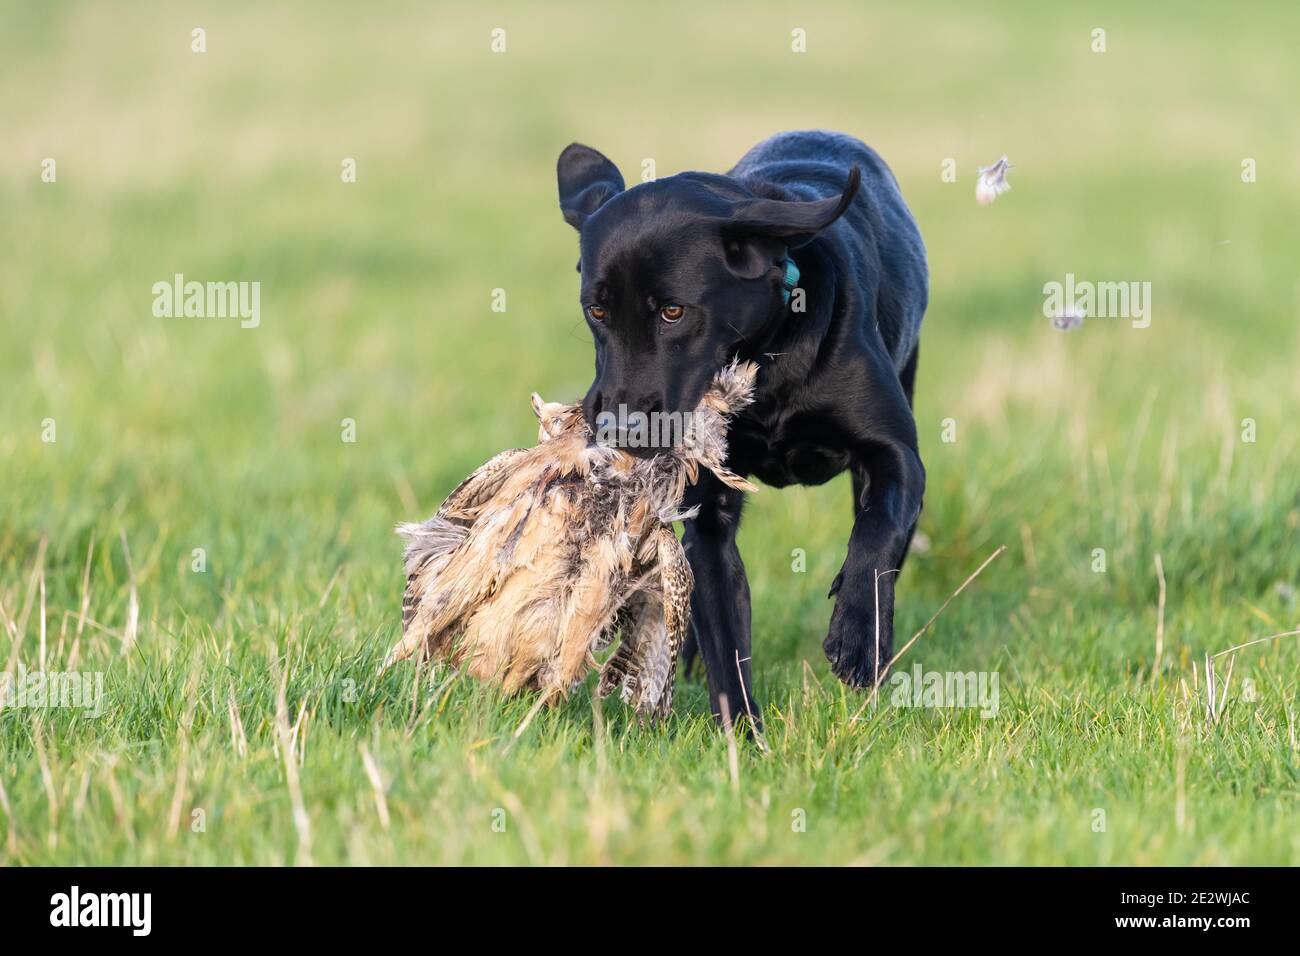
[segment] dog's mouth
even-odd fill
[[[708,380],[690,411],[666,411],[660,402],[652,402],[646,410],[632,409],[623,404],[603,409],[592,416],[591,411],[601,405],[601,393],[593,393],[585,410],[594,443],[624,452],[635,458],[648,459],[664,453],[690,453],[698,451],[700,443],[718,430],[718,426],[751,402],[757,366],[750,363],[733,362],[721,369]]]
[[[634,426],[595,430],[595,439],[599,444],[625,452],[635,458],[648,459],[669,451],[683,447],[686,436],[664,435],[661,429],[654,427],[638,427]]]

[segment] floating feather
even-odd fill
[[[988,205],[994,202],[997,197],[1010,190],[1011,186],[1006,178],[1008,171],[1014,168],[1008,161],[1008,157],[1004,154],[996,163],[990,166],[980,168],[976,184],[976,198],[978,203],[982,205]]]

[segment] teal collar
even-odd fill
[[[787,257],[785,264],[785,269],[782,284],[782,294],[784,303],[788,305],[793,291],[797,286],[800,276],[800,272],[792,258]]]

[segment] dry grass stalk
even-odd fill
[[[188,783],[188,775],[189,739],[188,734],[182,734],[176,781],[170,806],[166,833],[169,839],[174,839],[179,830]]]
[[[719,693],[719,702],[722,722],[727,741],[728,753],[728,768],[731,787],[733,794],[739,794],[740,785],[738,759],[735,730],[730,711],[727,693]]]
[[[17,632],[25,636],[27,629],[27,625],[34,603],[38,581],[43,577],[44,561],[49,541],[43,537],[38,545],[38,549],[28,581],[28,585],[23,604],[17,623]]]
[[[47,841],[51,850],[55,849],[58,843],[59,801],[50,766],[43,743],[43,735],[38,722],[33,728],[33,744],[37,755],[42,781],[47,797],[49,829]]]
[[[885,668],[886,673],[930,627],[952,601],[969,586],[990,563],[1006,550],[1006,545],[1000,545],[942,604],[919,630],[914,634],[892,658]],[[873,705],[880,687],[878,680],[868,697],[850,719],[852,721],[858,720],[867,707]]]
[[[109,792],[119,830],[125,833],[129,844],[134,847],[136,843],[134,831],[129,822],[125,798],[114,776],[114,772],[116,765],[116,757],[110,757],[106,762],[104,774],[105,778],[105,785]]]
[[[332,591],[343,572],[347,564],[341,564],[334,572],[322,594],[318,602],[318,611],[323,609]]]
[[[282,673],[278,661],[278,649],[272,644],[271,653],[272,676],[277,682],[275,720],[291,803],[293,823],[298,837],[298,850],[295,864],[302,866],[313,866],[311,822],[303,800],[297,763],[293,753],[292,734],[289,723],[286,697],[288,674],[287,668]]]
[[[248,743],[232,684],[228,687],[227,706],[232,742],[232,746],[242,761],[247,758]]]
[[[46,589],[45,576],[42,568],[39,580],[39,652],[38,656],[40,670],[43,674],[47,672],[47,632],[46,609]]]
[[[1152,669],[1152,675],[1153,681],[1160,671],[1164,645],[1166,594],[1166,582],[1161,555],[1157,553],[1154,558],[1159,587],[1158,596],[1156,640],[1155,656]]]
[[[122,633],[121,653],[125,656],[135,642],[138,634],[139,612],[139,601],[134,572],[124,528],[120,532],[120,538],[128,573],[128,601],[125,621]]]
[[[92,528],[81,584],[81,592],[77,620],[77,624],[68,660],[68,669],[75,671],[79,657],[81,637],[87,620],[90,602],[90,574],[95,543],[95,534]]]
[[[1205,706],[1207,727],[1217,723],[1225,711],[1228,700],[1228,693],[1235,664],[1235,655],[1240,650],[1286,637],[1300,635],[1300,628],[1271,635],[1233,646],[1212,655],[1207,653],[1204,659],[1204,669],[1206,685],[1206,695]],[[1222,688],[1218,684],[1214,661],[1228,655],[1228,669]],[[1194,669],[1193,674],[1195,681],[1196,673]]]
[[[390,817],[382,777],[378,766],[364,742],[359,742],[359,749],[366,775],[373,789],[377,812],[382,828],[388,831],[390,824]]]
[[[770,750],[762,733],[758,728],[758,722],[752,710],[748,697],[741,665],[742,661],[737,650],[735,654],[737,671],[745,710],[749,720],[748,727],[760,751],[766,753]]]
[[[14,622],[7,612],[4,605],[3,596],[0,596],[0,623],[3,623],[5,632],[8,636],[11,644],[10,659],[5,672],[12,674],[16,671],[18,653],[21,645],[21,636]]]
[[[6,851],[9,857],[14,857],[17,853],[16,827],[12,809],[3,782],[3,778],[0,774],[0,808],[5,812],[7,833],[6,838]]]

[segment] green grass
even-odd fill
[[[1085,12],[1027,2],[919,5],[684,5],[359,8],[352,4],[5,4],[0,22],[0,584],[0,666],[40,668],[43,609],[46,670],[103,671],[107,706],[96,720],[66,707],[0,710],[0,861],[14,863],[772,863],[1293,864],[1300,860],[1296,637],[1239,652],[1222,716],[1206,719],[1204,654],[1300,625],[1300,459],[1296,123],[1296,6],[1282,2],[1224,16],[1210,4],[1105,5]],[[401,575],[394,523],[427,515],[461,476],[502,447],[531,440],[527,395],[576,396],[590,380],[591,348],[576,306],[575,240],[554,204],[553,158],[574,138],[602,148],[634,179],[647,156],[663,175],[685,168],[722,169],[776,129],[836,127],[872,142],[894,167],[930,248],[933,294],[923,333],[917,413],[929,481],[922,525],[932,547],[912,557],[899,585],[899,634],[912,634],[995,547],[1008,547],[903,658],[933,671],[997,671],[1002,695],[995,719],[962,710],[862,706],[832,678],[820,649],[849,529],[848,483],[754,494],[741,538],[754,596],[756,690],[766,709],[768,752],[741,744],[734,773],[698,677],[681,683],[670,721],[644,729],[611,701],[595,712],[585,689],[511,739],[533,702],[408,668],[373,677],[398,628]],[[1065,276],[1153,282],[1152,327],[1101,318],[1060,334],[1041,316],[1042,284]],[[150,286],[173,275],[262,282],[262,323],[153,318]],[[974,170],[1005,151],[1015,190],[987,209],[973,203]],[[293,726],[307,848],[277,733],[277,675],[285,675],[284,723]],[[1167,580],[1163,657],[1156,667],[1157,553]],[[379,769],[388,815],[382,820],[362,749]],[[494,26],[508,28],[508,53],[487,51]],[[788,52],[793,27],[808,29],[808,54]],[[358,159],[358,183],[340,183],[342,158]],[[208,53],[190,53],[192,27],[207,29]],[[43,158],[57,159],[57,183],[39,181]],[[1096,26],[1107,29],[1107,53],[1088,50]],[[1244,157],[1258,161],[1258,182],[1240,181]],[[508,311],[490,311],[492,289],[507,289]],[[956,184],[939,179],[946,157],[958,161]],[[125,647],[133,592],[139,624]]]

